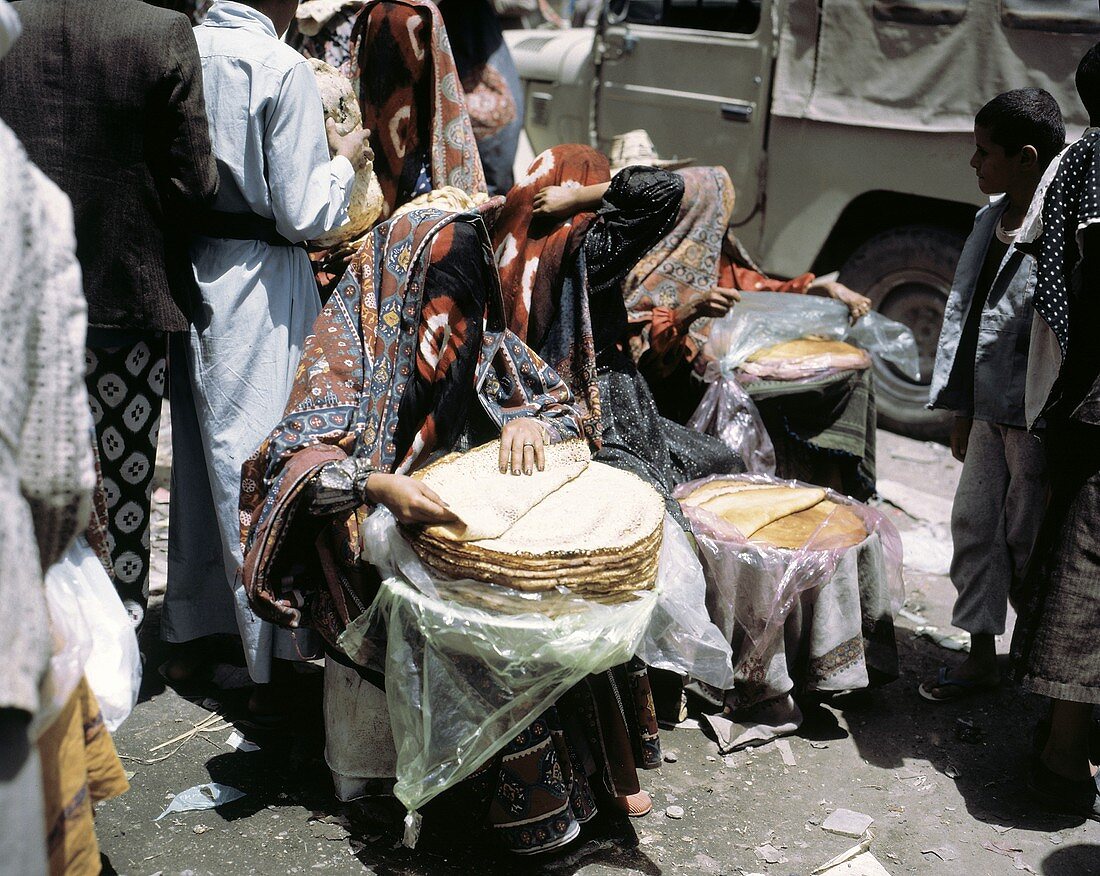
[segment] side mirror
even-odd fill
[[[605,20],[607,24],[618,24],[624,21],[628,15],[630,4],[630,0],[608,0],[604,13]]]

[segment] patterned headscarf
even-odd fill
[[[717,287],[745,290],[805,293],[815,276],[807,273],[788,281],[775,280],[762,274],[742,250],[734,260],[725,259],[724,252],[735,201],[734,187],[726,169],[720,167],[692,167],[677,171],[685,183],[684,197],[674,227],[639,260],[623,282],[623,293],[632,327],[629,350],[637,362],[648,350],[664,355],[669,336],[674,334],[677,344],[668,353],[671,360],[665,367],[675,366],[684,355],[701,371],[705,361],[698,355],[703,351],[711,326],[711,318],[705,317],[694,320],[683,338],[678,331],[669,332],[670,313],[693,298]]]
[[[556,307],[554,287],[560,292],[560,272],[565,255],[577,252],[595,213],[579,213],[563,220],[532,220],[534,196],[548,186],[582,187],[610,181],[610,173],[607,158],[588,146],[564,145],[547,150],[537,156],[508,193],[504,208],[493,230],[493,239],[505,308],[511,330],[537,347],[545,335]]]
[[[637,323],[649,321],[654,306],[676,308],[695,296],[718,286],[723,241],[734,209],[735,197],[734,187],[726,170],[721,167],[694,167],[679,171],[685,182],[685,193],[676,225],[670,233],[647,253],[630,272],[624,284],[624,295],[630,320]],[[689,332],[698,349],[702,349],[709,331],[710,319],[698,319],[691,326]]]
[[[443,21],[436,6],[428,0],[373,0],[359,13],[352,36],[352,78],[362,106],[364,127],[369,128],[375,157],[374,169],[385,199],[384,218],[412,197],[423,168],[428,171],[432,189],[452,185],[471,195],[488,191],[469,115]]]
[[[566,327],[559,325],[553,354],[543,348],[555,320],[563,324],[559,310],[562,304],[563,268],[579,250],[596,213],[580,213],[563,220],[533,220],[533,197],[545,187],[554,185],[580,187],[610,181],[608,159],[588,146],[562,145],[546,151],[537,156],[507,195],[505,206],[493,230],[493,241],[508,327],[535,350],[541,350],[574,390],[578,403],[583,404],[585,432],[597,444],[600,405],[596,382],[595,352],[585,276],[579,278],[585,293],[569,304],[573,325]]]

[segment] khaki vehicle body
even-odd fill
[[[1028,86],[1046,87],[1061,104],[1072,140],[1087,124],[1072,81],[1078,59],[1100,38],[1100,10],[1093,0],[610,0],[599,28],[512,31],[506,35],[525,86],[526,131],[535,152],[563,142],[589,142],[605,148],[614,135],[640,127],[650,133],[662,157],[692,157],[698,165],[725,165],[736,187],[735,232],[768,272],[780,276],[839,271],[841,280],[873,297],[879,311],[912,327],[921,345],[923,382],[914,383],[876,362],[880,407],[886,425],[921,437],[943,435],[945,417],[924,409],[938,335],[955,263],[977,207],[986,202],[971,168],[973,116],[983,103],[1001,91]]]

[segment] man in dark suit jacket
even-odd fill
[[[75,214],[77,246],[89,311],[87,374],[109,515],[108,540],[117,588],[136,624],[141,622],[147,598],[150,498],[164,385],[167,333],[187,330],[195,288],[188,250],[188,221],[208,205],[216,192],[218,178],[207,129],[200,60],[190,21],[183,15],[134,0],[21,0],[13,4],[23,22],[23,36],[0,63],[0,117],[16,132],[31,159],[71,198]],[[26,277],[28,294],[33,294],[35,277]]]

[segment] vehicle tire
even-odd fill
[[[870,298],[876,310],[889,318],[909,326],[914,331],[920,356],[921,379],[915,382],[888,363],[875,358],[874,369],[879,426],[910,437],[924,439],[944,439],[949,435],[951,416],[948,412],[927,410],[928,393],[945,307],[964,238],[949,229],[926,226],[906,226],[889,230],[867,240],[847,260],[839,272],[839,281]]]

